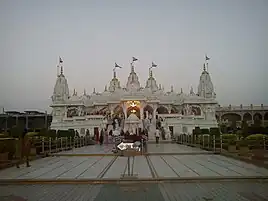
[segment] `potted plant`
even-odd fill
[[[238,142],[239,150],[239,155],[246,155],[250,152],[249,151],[248,141],[244,139],[242,139],[242,140]]]
[[[234,139],[230,139],[228,143],[228,152],[233,153],[235,153],[237,151],[236,148],[236,140]]]

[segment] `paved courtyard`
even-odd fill
[[[61,155],[39,159],[31,162],[30,169],[22,165],[20,169],[13,167],[0,171],[0,200],[7,201],[13,200],[42,201],[60,200],[65,201],[81,201],[85,200],[98,201],[117,201],[136,200],[143,201],[147,200],[166,201],[210,200],[219,201],[223,200],[250,201],[254,200],[259,201],[268,200],[268,184],[267,180],[268,174],[268,170],[257,166],[195,148],[174,144],[148,144],[148,152],[153,155],[130,157],[130,171],[131,175],[135,175],[142,180],[155,180],[160,179],[173,180],[162,183],[157,182],[151,183],[126,183],[122,182],[118,183],[121,177],[128,174],[127,161],[127,157],[113,156],[104,154],[111,154],[112,145],[99,146],[99,145],[84,147],[60,153]],[[117,181],[117,183],[109,184],[79,184],[79,182],[88,181],[107,181],[111,180]],[[251,177],[256,178],[253,180],[236,180],[240,178],[243,179]],[[227,181],[223,179],[228,177],[231,180]],[[60,184],[57,182],[64,182],[69,184]],[[90,154],[100,154],[93,156],[87,155]],[[70,181],[78,183],[72,185]],[[190,183],[191,178],[196,180]],[[17,183],[23,181],[28,183]],[[6,184],[8,182],[14,182]]]
[[[68,184],[44,185],[10,185],[0,186],[1,190],[0,197],[1,201],[62,201],[138,201],[147,201],[151,200],[156,201],[268,201],[268,183],[254,182],[211,182],[199,183],[193,182],[195,183],[173,183],[151,184],[126,185],[114,184],[97,185],[79,184],[72,185]]]
[[[263,178],[268,176],[268,170],[260,167],[223,156],[217,155],[194,148],[175,144],[161,144],[163,145],[150,144],[148,148],[148,152],[155,152],[170,153],[170,155],[160,155],[136,156],[130,158],[130,164],[131,174],[135,175],[140,179],[189,179],[194,178],[198,179],[211,178],[219,178],[234,177],[238,178],[253,177]],[[30,168],[26,168],[23,164],[20,169],[13,167],[0,171],[0,180],[32,180],[36,181],[41,180],[82,180],[86,179],[93,180],[115,180],[120,179],[122,175],[128,175],[128,169],[127,167],[128,161],[127,157],[113,156],[54,156],[40,159],[32,162]],[[96,152],[106,153],[113,148],[109,145],[107,146],[89,146],[65,152],[66,153],[98,153]],[[202,152],[207,153],[202,155]],[[182,153],[179,155],[175,154]]]

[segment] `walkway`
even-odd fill
[[[98,146],[100,145],[84,147],[65,152],[59,156],[43,158],[32,162],[30,169],[23,166],[19,169],[13,167],[0,171],[0,184],[6,183],[6,185],[1,185],[1,196],[7,196],[13,195],[25,197],[30,201],[45,200],[92,200],[96,201],[103,200],[157,200],[161,201],[178,200],[207,200],[211,199],[216,200],[265,200],[260,197],[268,197],[268,181],[268,170],[257,166],[199,149],[176,144],[149,144],[148,149],[149,155],[145,156],[136,156],[130,159],[131,174],[137,176],[136,180],[139,184],[122,183],[122,176],[127,176],[127,158],[110,155],[112,147],[111,145]],[[164,180],[167,182],[174,181],[171,183],[147,183],[156,180]],[[104,182],[107,184],[91,184],[97,182]],[[8,197],[0,198],[2,200],[8,200]],[[89,156],[88,153],[100,155]],[[194,183],[188,182],[194,180]],[[119,185],[117,181],[121,181]],[[230,180],[228,183],[226,179]]]
[[[262,178],[268,176],[268,170],[260,167],[223,156],[214,154],[195,148],[174,144],[161,144],[163,145],[150,144],[148,147],[148,153],[166,153],[166,155],[160,155],[138,156],[130,158],[130,164],[132,169],[131,173],[138,176],[139,179],[200,179],[212,179],[216,178],[220,179],[231,178],[244,178],[255,177]],[[79,148],[72,151],[66,151],[67,156],[60,156],[43,158],[32,162],[31,167],[27,169],[24,165],[19,169],[13,167],[0,171],[0,180],[7,179],[18,180],[25,179],[33,181],[46,180],[61,180],[65,179],[78,181],[86,179],[91,180],[117,180],[127,173],[127,157],[109,156],[69,156],[70,153],[74,154],[101,153],[103,154],[111,152],[112,146],[91,146]]]

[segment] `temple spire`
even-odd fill
[[[152,69],[149,69],[149,77],[152,78],[153,76],[153,74]]]
[[[57,76],[62,75],[63,75],[63,64],[62,66],[63,61],[61,57],[59,57],[59,64],[57,66]],[[60,73],[59,71],[60,69]]]
[[[114,76],[115,79],[116,77],[116,68],[123,68],[120,66],[115,62],[115,65],[113,70],[114,74],[113,72]]]
[[[133,57],[132,56],[131,69],[131,73],[132,73],[136,72],[134,70],[134,62],[138,60],[137,58]]]
[[[96,92],[96,89],[94,87],[93,89],[93,94],[97,93]]]
[[[183,89],[181,87],[181,92],[179,93],[183,94]]]
[[[174,89],[172,85],[171,88],[171,92],[174,92]]]
[[[76,90],[74,88],[73,95],[74,97],[76,94]]]
[[[190,91],[190,95],[194,95],[193,87],[191,85]]]
[[[206,71],[206,67],[205,62],[203,66],[203,71]]]
[[[84,88],[84,96],[86,96],[86,90]]]

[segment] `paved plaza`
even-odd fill
[[[13,200],[9,196],[18,196],[23,197],[29,201],[54,200],[90,200],[94,201],[107,200],[157,200],[161,201],[182,200],[241,200],[245,201],[254,200],[265,200],[268,196],[268,184],[267,180],[268,174],[268,169],[263,168],[230,158],[199,149],[177,144],[149,144],[148,149],[149,155],[136,156],[130,158],[130,173],[137,176],[137,181],[144,182],[139,184],[135,183],[122,182],[122,177],[128,174],[127,162],[129,158],[120,156],[104,155],[111,152],[113,145],[107,145],[101,146],[97,145],[79,148],[61,153],[59,156],[48,157],[32,161],[30,169],[22,165],[20,169],[13,167],[6,169],[0,171],[0,187],[1,189],[0,200]],[[81,184],[85,181],[106,181],[106,184]],[[159,183],[154,180],[166,180],[165,183]],[[107,184],[107,181],[116,181],[116,183]],[[94,154],[101,154],[97,156],[90,156],[89,153]],[[143,183],[146,181],[155,181],[154,183]],[[72,182],[78,182],[73,185]],[[229,177],[229,181],[225,180]]]
[[[245,177],[256,177],[260,178],[268,176],[268,170],[260,167],[223,156],[214,154],[194,148],[176,144],[163,144],[159,145],[153,144],[148,144],[148,152],[151,153],[155,152],[170,153],[169,155],[154,155],[130,157],[131,174],[135,175],[140,179],[189,179],[194,178],[201,179],[206,178]],[[127,169],[128,157],[112,156],[61,156],[47,157],[32,162],[30,169],[22,165],[20,169],[13,167],[0,171],[0,180],[14,179],[21,180],[21,179],[28,180],[61,180],[65,179],[82,180],[86,179],[95,180],[107,179],[114,180],[119,179],[128,173]],[[95,145],[64,152],[68,154],[97,153],[104,153],[111,152],[112,146],[108,145],[103,146]]]
[[[112,184],[97,185],[81,184],[69,185],[71,184],[59,184],[53,185],[49,184],[41,185],[42,184],[34,185],[10,185],[0,186],[1,190],[0,199],[2,201],[13,201],[12,197],[19,197],[25,199],[15,199],[21,201],[25,200],[30,201],[151,201],[149,200],[156,201],[268,201],[268,183],[254,182],[210,182],[200,183],[196,183],[173,183],[151,184],[128,185]]]

